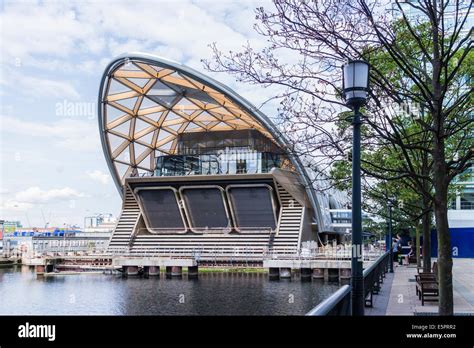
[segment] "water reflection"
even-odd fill
[[[71,275],[37,278],[35,273],[27,267],[0,269],[0,314],[54,314],[153,315],[303,315],[337,289],[339,285],[320,282],[303,282],[299,279],[272,281],[268,281],[268,275],[260,273],[201,273],[198,279],[190,279],[186,277],[169,279],[153,277],[147,278],[135,277],[123,278],[119,276],[101,275]]]

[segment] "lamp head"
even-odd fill
[[[347,105],[352,108],[357,108],[366,104],[369,90],[369,64],[362,60],[350,60],[342,66],[343,78],[343,87],[342,85],[344,99]]]

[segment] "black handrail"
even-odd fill
[[[338,315],[349,315],[351,310],[350,306],[351,286],[349,285],[344,285],[328,298],[319,304],[309,312],[305,315],[310,316],[315,316]]]
[[[341,315],[351,315],[351,293],[352,287],[349,285],[344,285],[333,294],[310,311],[305,315],[312,316]],[[383,279],[388,271],[389,263],[389,253],[388,251],[381,256],[370,266],[363,271],[364,283],[365,306],[372,307],[372,295],[377,294],[380,290],[380,285],[383,281]]]
[[[373,307],[373,295],[379,293],[383,279],[388,270],[389,262],[389,250],[380,257],[372,265],[363,271],[364,283],[365,307]]]

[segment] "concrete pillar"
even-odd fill
[[[272,280],[279,280],[280,275],[279,268],[269,268],[269,279]]]
[[[145,278],[148,278],[149,276],[149,266],[143,266],[143,274]]]
[[[198,266],[192,266],[188,267],[188,278],[197,278],[198,276]]]
[[[127,266],[126,269],[126,275],[129,276],[134,276],[138,275],[138,266]]]
[[[35,270],[36,270],[36,274],[39,275],[44,275],[45,271],[45,266],[43,265],[36,265]]]
[[[291,268],[280,268],[279,272],[280,276],[280,278],[291,278]]]
[[[171,271],[171,276],[181,277],[182,275],[182,267],[180,266],[172,266]]]
[[[126,277],[127,275],[127,266],[122,266],[122,277]]]
[[[340,282],[345,284],[350,282],[351,276],[351,269],[349,268],[342,268],[340,269],[339,270],[339,280]]]
[[[311,280],[312,272],[311,268],[301,268],[300,274],[301,276],[301,280],[304,281],[309,281]]]
[[[165,275],[166,273],[166,278],[171,278],[172,272],[172,267],[170,266],[166,266],[165,273],[166,271]]]
[[[148,275],[151,276],[159,276],[160,274],[160,267],[158,266],[149,266],[148,269]]]
[[[328,273],[327,280],[333,282],[338,282],[339,280],[339,269],[335,268],[337,269],[327,269],[327,275]]]
[[[316,268],[312,270],[312,277],[313,279],[317,279],[324,280],[324,269],[320,268]]]

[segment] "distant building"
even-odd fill
[[[467,227],[474,228],[474,167],[470,167],[463,175],[460,175],[454,183],[458,190],[456,198],[451,201],[450,209],[448,210],[449,226],[455,228],[463,228]]]
[[[4,220],[3,223],[3,232],[5,233],[9,233],[14,232],[18,229],[22,228],[23,227],[20,221],[12,221]]]
[[[4,226],[4,220],[0,220],[0,254],[3,254],[3,236],[4,230],[3,232]]]
[[[47,254],[65,254],[73,252],[105,252],[110,238],[110,233],[95,233],[92,235],[84,235],[78,232],[77,234],[65,235],[61,237],[52,235],[10,235],[5,237],[4,242],[4,254],[13,255],[22,255],[30,257]]]
[[[97,232],[110,233],[114,230],[117,223],[117,219],[111,214],[109,213],[107,214],[97,214],[92,216],[88,216],[84,218],[84,226],[83,233],[93,233]]]

